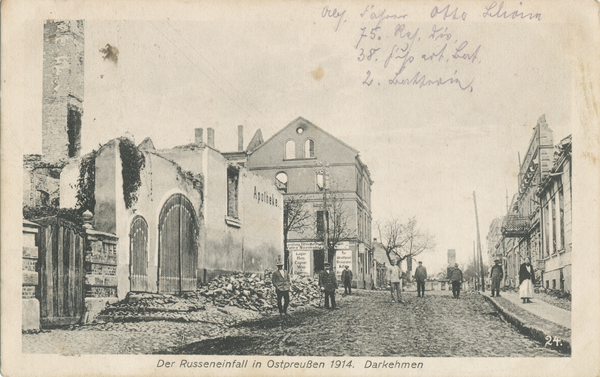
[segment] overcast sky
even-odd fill
[[[379,6],[361,16],[366,4],[342,6],[321,2],[283,10],[278,17],[267,17],[257,9],[220,9],[198,14],[196,21],[160,18],[149,21],[87,21],[85,27],[85,84],[83,130],[84,154],[110,139],[129,133],[138,143],[150,136],[158,149],[193,142],[194,127],[215,128],[217,148],[223,151],[237,150],[237,125],[245,125],[245,145],[259,127],[266,139],[300,115],[359,150],[362,160],[368,165],[372,178],[372,221],[417,216],[420,226],[436,235],[436,251],[420,256],[431,273],[446,265],[446,250],[456,248],[458,263],[465,263],[471,258],[476,234],[473,191],[477,193],[482,248],[491,220],[506,213],[506,192],[511,199],[517,188],[518,152],[523,158],[538,118],[544,113],[556,143],[571,133],[571,77],[567,26],[545,21],[554,17],[542,9],[526,9],[528,3],[520,6],[524,13],[542,11],[542,21],[528,18],[515,21],[482,16],[486,9],[470,10],[462,22],[462,11],[431,16],[434,3],[419,7]],[[32,48],[26,50],[29,76],[25,78],[27,111],[25,153],[41,153],[42,22],[32,21],[25,34]],[[117,63],[103,59],[102,49],[108,43],[119,50]],[[444,85],[414,85],[423,75]]]

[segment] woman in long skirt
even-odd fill
[[[520,297],[523,301],[523,303],[531,303],[531,299],[533,296],[533,281],[534,273],[533,268],[530,262],[530,258],[526,258],[525,262],[520,267],[519,273],[520,289]]]

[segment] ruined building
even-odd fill
[[[83,109],[84,81],[84,20],[65,20],[59,21],[49,20],[44,23],[43,63],[42,122],[42,155],[24,155],[23,196],[23,205],[33,207],[58,205],[59,197],[59,179],[61,170],[68,160],[79,156],[81,148],[81,132]]]

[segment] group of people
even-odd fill
[[[519,274],[519,297],[522,299],[523,303],[530,303],[534,293],[533,284],[534,277],[535,275],[531,263],[530,258],[526,258],[524,263],[520,265]],[[491,281],[491,297],[500,297],[500,286],[504,275],[500,259],[495,259],[495,264],[492,268],[490,273]]]
[[[278,270],[273,273],[272,278],[272,283],[276,290],[278,308],[280,316],[288,316],[287,311],[289,304],[289,291],[291,287],[291,283],[289,273],[283,269],[284,264],[283,259],[279,257],[276,263]],[[332,271],[330,262],[324,262],[324,270],[319,273],[319,286],[324,295],[324,307],[327,309],[336,309],[335,293],[338,288],[338,283],[336,273]],[[341,275],[341,279],[344,285],[345,295],[351,294],[352,277],[352,273],[347,264]]]
[[[530,303],[534,293],[533,286],[534,272],[529,258],[526,258],[524,263],[520,266],[519,275],[519,295],[524,303]],[[390,268],[388,273],[392,298],[393,301],[401,302],[401,285],[402,273],[397,264],[396,260],[392,258]],[[490,273],[491,281],[491,297],[500,297],[500,287],[504,274],[500,259],[496,259]],[[463,278],[463,273],[460,269],[457,262],[451,270],[449,278],[452,288],[453,298],[459,299]],[[415,272],[415,279],[417,283],[417,297],[424,297],[425,289],[425,281],[427,277],[427,271],[420,260],[419,265]]]
[[[287,316],[287,309],[289,305],[289,291],[291,286],[289,273],[282,268],[284,264],[282,258],[278,258],[277,263],[278,270],[272,274],[272,283],[276,290],[278,307],[280,316]],[[324,295],[324,307],[328,309],[336,309],[335,293],[338,288],[337,274],[332,270],[330,262],[324,262],[324,270],[319,273],[319,286]],[[534,272],[528,257],[520,267],[519,274],[519,287],[520,297],[524,303],[530,303],[533,296],[533,286]],[[403,303],[402,298],[402,288],[401,283],[404,275],[398,264],[396,259],[391,259],[388,271],[388,279],[393,302]],[[500,286],[504,275],[500,259],[496,259],[491,271],[491,297],[500,297]],[[450,273],[450,280],[454,299],[459,299],[463,278],[463,274],[457,262]],[[427,271],[420,260],[414,276],[417,284],[417,297],[423,298],[425,294],[425,282],[427,278]],[[352,273],[347,264],[341,275],[341,280],[344,286],[344,295],[351,295]]]
[[[390,285],[390,289],[393,302],[403,303],[401,295],[402,289],[401,283],[404,275],[397,263],[396,259],[391,259],[390,263],[390,267],[388,270],[388,281]],[[424,297],[425,291],[425,282],[427,278],[427,271],[420,260],[419,265],[416,269],[415,274],[415,279],[417,283],[417,289],[418,297]]]

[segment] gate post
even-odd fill
[[[40,330],[40,303],[36,295],[36,291],[38,288],[39,280],[36,268],[38,261],[38,255],[39,225],[23,219],[23,230],[22,273],[23,277],[22,284],[22,330]]]
[[[82,322],[87,323],[92,322],[95,316],[109,303],[113,303],[118,301],[117,294],[117,278],[116,274],[117,264],[116,248],[118,241],[118,237],[114,234],[96,231],[92,226],[93,215],[89,210],[83,214],[84,226],[86,234],[84,253],[84,266],[86,274],[84,283],[85,297],[85,312]]]

